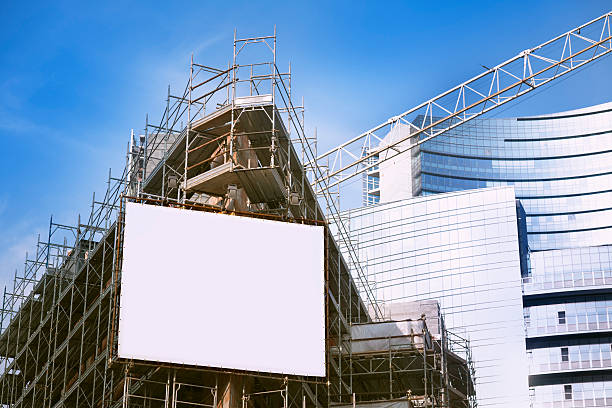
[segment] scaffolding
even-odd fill
[[[370,313],[380,317],[380,310],[360,271],[358,260],[349,239],[341,244],[348,249],[346,262],[329,229],[326,234],[326,379],[321,379],[124,360],[117,357],[118,308],[121,283],[123,217],[126,200],[199,211],[209,211],[294,222],[326,224],[328,218],[340,221],[336,203],[329,193],[318,197],[310,186],[313,180],[324,176],[319,165],[301,166],[316,158],[316,138],[305,136],[304,108],[293,104],[291,92],[291,69],[281,73],[276,64],[276,33],[265,37],[234,38],[232,63],[222,69],[196,63],[191,57],[189,81],[179,97],[168,90],[164,112],[158,124],[150,124],[147,116],[143,134],[132,134],[127,151],[125,168],[118,177],[109,172],[105,194],[99,200],[94,193],[88,222],[69,226],[50,221],[48,236],[38,241],[33,258],[26,257],[23,273],[15,275],[13,290],[5,290],[0,320],[0,405],[10,407],[189,407],[250,408],[271,406],[320,408],[342,402],[341,396],[353,395],[351,365],[344,352],[350,349],[352,326],[370,321]],[[349,238],[341,222],[336,222],[339,240]],[[350,269],[355,270],[365,298],[361,298]],[[242,63],[245,58],[258,62]]]
[[[332,396],[334,406],[369,406],[388,407],[398,404],[409,407],[477,407],[474,385],[475,374],[468,340],[454,334],[446,329],[436,301],[435,311],[429,310],[429,317],[424,313],[418,318],[409,317],[402,320],[390,320],[356,324],[352,325],[350,348],[343,350],[342,357],[347,368],[342,374],[351,386],[353,393]],[[428,327],[427,321],[432,323],[432,328]]]

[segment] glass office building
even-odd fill
[[[527,353],[530,364],[529,384],[534,407],[555,407],[612,406],[612,249],[612,102],[603,105],[543,116],[506,119],[477,119],[423,144],[419,150],[404,153],[392,161],[382,163],[367,175],[364,184],[364,204],[388,202],[407,197],[497,186],[512,186],[525,211],[529,253],[529,267],[523,272],[523,298]],[[407,134],[408,126],[402,126],[393,130],[386,138],[392,139]],[[404,188],[391,188],[399,184]]]
[[[469,340],[476,373],[475,389],[479,407],[513,407],[527,406],[529,399],[527,378],[528,366],[524,337],[519,230],[519,221],[513,187],[499,187],[442,194],[379,204],[348,211],[342,214],[350,228],[351,239],[358,252],[360,262],[376,298],[381,304],[386,317],[392,317],[393,309],[405,302],[436,299],[439,303],[449,330]]]

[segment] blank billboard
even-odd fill
[[[324,227],[132,203],[126,205],[119,319],[118,354],[120,358],[231,369],[311,376],[325,376],[324,247]]]

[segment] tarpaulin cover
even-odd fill
[[[422,346],[425,341],[429,347],[431,339],[424,320],[406,320],[404,321],[394,321],[365,324],[359,324],[351,326],[351,340],[352,353],[356,354],[361,353],[383,352],[391,349],[412,348],[416,346]]]

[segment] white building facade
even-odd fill
[[[513,187],[501,187],[420,197],[384,203],[347,211],[344,216],[363,269],[378,301],[388,310],[400,302],[427,300],[439,300],[448,330],[470,339],[476,372],[476,395],[480,407],[527,407],[529,403],[528,382],[528,364],[526,353],[521,284],[521,265],[519,251],[517,208]]]

